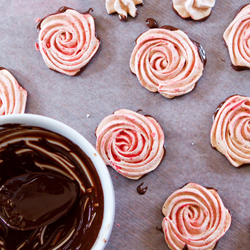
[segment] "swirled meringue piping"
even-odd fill
[[[96,38],[94,19],[89,13],[82,14],[72,9],[66,8],[61,8],[62,11],[58,13],[50,15],[43,19],[39,24],[40,29],[39,34],[39,48],[45,62],[50,69],[69,75],[75,75],[92,59],[99,47],[100,43],[99,39]]]
[[[208,189],[194,183],[188,183],[187,185],[171,194],[165,202],[163,206],[162,211],[165,217],[163,220],[162,225],[166,242],[171,250],[182,250],[185,246],[191,250],[213,250],[217,242],[225,233],[229,229],[231,222],[231,216],[229,212],[225,207],[220,197],[215,189]]]
[[[103,119],[96,129],[97,142],[96,143],[96,148],[104,160],[106,164],[111,166],[118,172],[124,176],[131,179],[137,179],[155,169],[161,162],[164,155],[164,134],[159,124],[154,118],[145,116],[129,110],[121,109]]]
[[[136,5],[141,4],[143,4],[143,0],[106,0],[106,7],[108,14],[116,13],[116,11],[119,15],[120,20],[125,21],[127,18],[128,13],[130,16],[135,17],[137,16],[137,10]]]
[[[224,155],[225,155],[230,162],[233,166],[238,167],[244,164],[250,164],[250,135],[249,131],[250,125],[250,98],[243,96],[235,95],[230,97],[217,108],[210,134],[211,145]]]
[[[212,9],[213,8],[215,4],[215,0],[173,0],[173,7],[176,12],[183,18],[191,18],[194,20],[203,20],[210,16]]]
[[[130,66],[131,72],[135,74],[143,87],[152,92],[158,92],[168,98],[173,98],[177,96],[183,95],[191,91],[195,88],[197,82],[202,75],[204,67],[199,55],[198,49],[185,33],[177,29],[155,28],[147,31],[140,36],[136,41],[136,45],[134,48],[130,58]]]
[[[14,77],[7,69],[1,68],[0,69],[0,115],[15,114],[24,113],[26,105],[27,95],[27,91],[20,86],[17,81]]]
[[[249,38],[250,32],[249,28],[250,20],[250,4],[248,4],[240,10],[223,34],[223,37],[228,48],[229,53],[232,64],[234,69],[236,70],[249,69],[250,67],[250,59]]]

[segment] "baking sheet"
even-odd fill
[[[89,0],[62,1],[58,0],[1,0],[0,5],[0,66],[7,68],[28,92],[26,113],[38,114],[54,118],[74,128],[95,145],[95,130],[100,121],[106,116],[121,108],[125,108],[135,111],[142,109],[144,113],[151,115],[160,123],[165,134],[166,155],[162,163],[156,170],[137,181],[128,180],[109,168],[115,189],[116,203],[116,211],[114,227],[106,249],[145,249],[168,249],[162,232],[155,228],[161,226],[162,217],[161,208],[166,198],[174,191],[188,182],[194,182],[217,189],[225,205],[232,213],[232,225],[224,237],[219,241],[217,249],[249,249],[250,245],[249,229],[250,225],[250,167],[235,169],[226,158],[211,147],[209,137],[213,113],[218,104],[234,93],[250,96],[250,71],[237,72],[231,68],[228,52],[223,42],[222,34],[233,18],[238,8],[248,2],[243,0],[233,1],[228,0],[217,1],[210,17],[204,22],[187,21],[180,18],[172,9],[172,1],[146,0],[143,7],[138,6],[138,16],[134,18],[129,17],[126,22],[120,22],[117,15],[108,15],[105,8],[105,1]],[[170,100],[158,94],[149,92],[141,86],[136,77],[130,73],[129,61],[135,40],[140,34],[148,29],[144,21],[151,16],[161,25],[169,24],[183,30],[193,39],[203,45],[207,55],[207,64],[203,75],[194,91],[181,97]],[[60,74],[48,69],[35,47],[38,36],[35,19],[57,11],[62,5],[84,12],[93,7],[92,15],[96,18],[96,30],[102,41],[100,49],[81,75],[73,77]],[[136,191],[136,187],[143,182],[148,188],[146,194],[141,196]]]

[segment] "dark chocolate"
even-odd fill
[[[148,188],[146,185],[146,187],[142,187],[144,183],[143,181],[137,188],[137,191],[140,195],[144,195],[146,192]]]
[[[197,42],[192,39],[190,39],[196,47],[197,47],[199,56],[201,60],[201,63],[202,61],[204,67],[206,66],[207,60],[205,51],[203,47],[200,43]]]
[[[216,116],[220,109],[226,101],[230,98],[234,96],[236,96],[236,94],[234,95],[229,96],[226,100],[225,100],[218,105],[214,112],[213,116],[212,117],[212,121],[214,121]]]
[[[184,247],[182,250],[188,250],[188,247],[186,243]]]
[[[215,110],[213,116],[212,117],[212,121],[214,121],[217,114],[222,106],[225,102],[224,100],[223,102],[221,102]]]
[[[76,202],[79,194],[79,186],[77,182],[66,177],[60,174],[53,173],[42,171],[44,172],[32,172],[17,176],[8,180],[0,189],[0,204],[1,208],[0,212],[2,220],[10,227],[17,230],[29,230],[34,229],[51,224],[69,212]]]
[[[121,15],[120,13],[119,17],[120,21],[126,21],[127,19],[128,18],[124,15]]]
[[[235,19],[235,17],[240,13],[238,12],[242,12],[240,11],[248,5],[250,4],[248,3],[249,4],[244,4],[238,8],[235,15],[233,19]]]
[[[170,30],[170,31],[174,31],[178,30],[178,28],[168,25],[164,25],[159,28]]]
[[[231,67],[236,71],[239,71],[250,70],[250,68],[245,66],[236,66],[231,63]]]
[[[67,176],[77,181],[80,187],[79,199],[67,215],[64,216],[49,225],[32,230],[24,231],[19,231],[9,228],[2,222],[0,222],[0,235],[5,249],[18,249],[21,245],[23,250],[51,250],[62,243],[61,249],[79,249],[89,250],[93,245],[98,235],[103,219],[104,203],[103,192],[100,180],[92,162],[86,154],[75,144],[66,138],[56,133],[37,127],[28,126],[17,124],[8,124],[0,126],[0,145],[1,149],[0,156],[1,160],[0,165],[0,187],[9,179],[19,175],[34,172],[51,172]],[[86,170],[81,167],[86,165]]]
[[[148,18],[146,21],[146,25],[150,28],[159,28],[159,26],[155,19],[151,18]]]
[[[156,230],[157,230],[163,233],[163,229],[161,225],[161,227],[157,226],[156,225]]]

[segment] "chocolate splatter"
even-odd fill
[[[137,191],[140,195],[144,195],[146,192],[148,188],[146,185],[146,187],[142,187],[144,183],[143,181],[137,188]]]

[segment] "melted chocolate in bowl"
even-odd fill
[[[91,249],[95,242],[102,224],[104,211],[104,197],[101,182],[97,172],[90,158],[84,153],[80,147],[65,137],[54,132],[35,126],[29,126],[18,124],[5,124],[0,126],[0,186],[4,184],[10,178],[30,172],[39,172],[44,171],[51,172],[55,172],[68,177],[77,181],[80,187],[79,199],[69,213],[51,224],[36,229],[25,231],[19,231],[8,228],[2,221],[0,224],[0,244],[6,249],[32,250],[73,249],[83,250]]]

